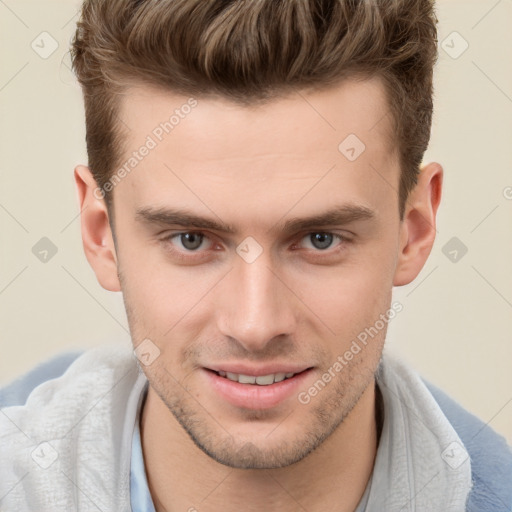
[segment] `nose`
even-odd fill
[[[234,267],[223,282],[222,287],[219,291],[217,312],[218,326],[221,333],[234,339],[249,351],[254,352],[264,350],[267,344],[279,336],[292,336],[296,325],[296,317],[294,309],[297,307],[294,295],[283,282],[287,282],[272,263],[265,250],[255,261],[249,263],[238,257],[234,261]]]

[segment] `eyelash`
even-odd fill
[[[299,242],[314,234],[320,234],[330,235],[339,240],[339,244],[332,248],[330,247],[323,250],[319,249],[305,249],[308,251],[312,251],[320,255],[324,254],[330,256],[337,254],[345,249],[346,249],[346,244],[352,243],[351,239],[343,235],[327,231],[317,230],[319,231],[311,231],[301,236]],[[185,249],[181,250],[172,247],[172,252],[180,259],[186,261],[191,261],[203,257],[204,252],[199,249],[193,250],[189,250]],[[181,231],[167,236],[162,239],[163,242],[173,247],[172,240],[185,234],[194,234],[203,235],[202,244],[205,239],[209,238],[204,232],[198,231]],[[294,243],[293,246],[294,247],[299,243]]]

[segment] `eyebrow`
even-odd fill
[[[279,229],[279,224],[272,227],[269,231],[280,229],[285,233],[292,233],[325,226],[345,225],[356,221],[373,219],[377,216],[374,211],[364,205],[345,204],[308,217],[295,217],[288,219]],[[231,234],[236,234],[236,229],[231,225],[225,223],[220,220],[199,216],[185,209],[143,207],[136,210],[136,219],[147,224],[156,224],[170,226],[181,226],[190,228],[205,229]]]

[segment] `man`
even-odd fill
[[[432,75],[436,54],[436,19],[431,1],[266,0],[233,2],[194,0],[91,0],[84,3],[72,49],[73,64],[84,92],[89,164],[75,168],[85,254],[103,288],[123,294],[134,347],[109,346],[50,362],[2,393],[0,510],[278,511],[504,511],[512,508],[512,453],[503,439],[402,363],[382,352],[388,324],[403,308],[392,300],[392,288],[412,282],[424,265],[434,242],[443,171],[439,163],[420,164],[429,141],[432,110]]]

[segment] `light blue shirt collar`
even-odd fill
[[[141,393],[141,398],[136,416],[132,440],[131,462],[130,475],[130,499],[132,512],[156,512],[148,486],[143,457],[141,442],[139,423],[141,409],[146,397],[149,383],[147,381]]]

